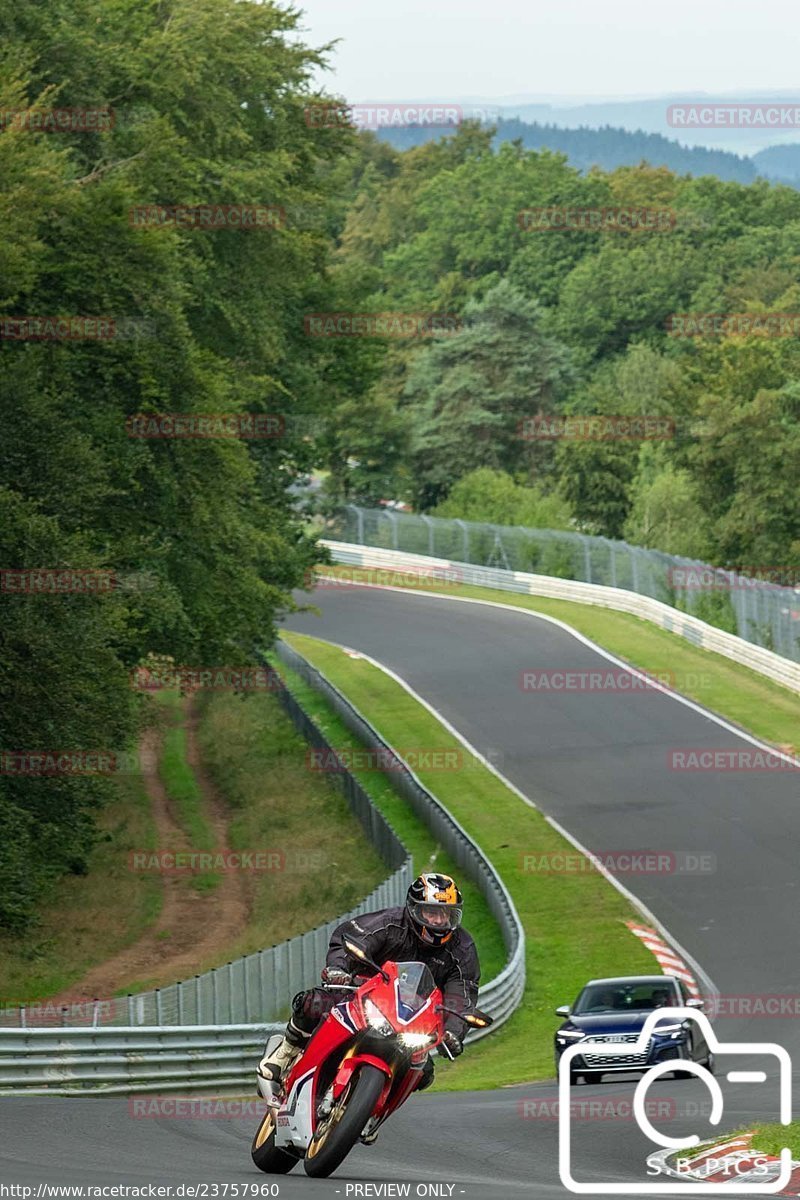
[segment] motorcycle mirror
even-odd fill
[[[463,1018],[467,1024],[477,1028],[484,1028],[493,1024],[494,1019],[486,1013],[474,1011],[469,1013],[463,1014]]]
[[[479,1010],[473,1010],[470,1012],[462,1012],[444,1005],[437,1005],[436,1012],[444,1012],[458,1017],[466,1023],[477,1028],[484,1028],[494,1024],[494,1018],[488,1014]]]
[[[345,948],[354,957],[366,963],[382,976],[384,981],[388,982],[390,977],[379,964],[370,958],[362,947],[348,939],[344,939]]]

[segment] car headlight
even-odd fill
[[[685,1034],[686,1030],[684,1024],[672,1024],[657,1027],[654,1032],[656,1036],[668,1036],[673,1040]]]
[[[390,1022],[379,1008],[369,999],[363,1000],[363,1008],[365,1017],[368,1023],[373,1030],[386,1036],[394,1035],[395,1031]]]
[[[556,1036],[558,1040],[575,1039],[581,1039],[586,1036],[584,1032],[577,1030],[573,1031],[558,1031]]]
[[[430,1034],[419,1032],[404,1032],[399,1035],[401,1043],[405,1046],[412,1049],[420,1049],[430,1044],[436,1040],[435,1036]]]

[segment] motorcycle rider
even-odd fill
[[[347,952],[345,938],[362,947],[370,958],[381,966],[387,961],[419,961],[426,963],[443,995],[444,1005],[462,1012],[475,1008],[480,972],[476,947],[470,934],[461,927],[463,902],[461,893],[451,877],[437,872],[424,872],[409,886],[404,906],[392,907],[345,921],[332,934],[321,978],[328,988],[315,988],[296,994],[292,1004],[292,1013],[281,1044],[258,1064],[258,1073],[266,1080],[278,1085],[286,1076],[320,1022],[343,997],[333,989],[352,985],[354,975],[372,975],[373,970]],[[447,1015],[443,1057],[456,1057],[462,1053],[466,1024],[457,1016]],[[417,1091],[433,1083],[434,1068],[428,1056]]]

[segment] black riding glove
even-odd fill
[[[454,1033],[449,1030],[445,1032],[442,1042],[437,1048],[439,1055],[444,1058],[457,1058],[463,1051],[463,1044],[461,1039]]]

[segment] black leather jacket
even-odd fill
[[[470,934],[460,927],[454,931],[449,940],[442,946],[427,945],[418,935],[406,907],[392,907],[345,921],[332,934],[326,961],[327,966],[366,976],[371,973],[364,963],[350,955],[344,945],[345,937],[363,947],[368,955],[381,966],[387,961],[419,961],[427,964],[442,993],[445,1005],[459,1011],[469,1011],[476,1007],[480,970],[476,947]],[[446,1018],[446,1028],[463,1038],[468,1026],[459,1018],[451,1015]]]

